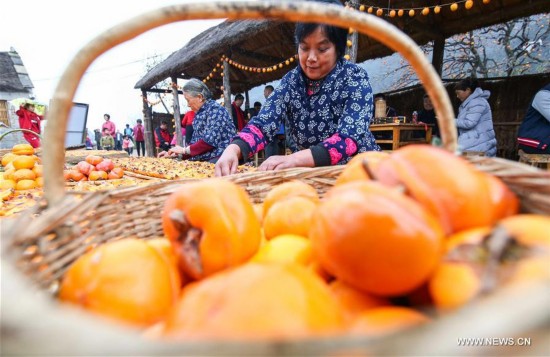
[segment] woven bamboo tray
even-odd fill
[[[47,118],[54,123],[46,129],[44,144],[45,203],[13,219],[2,221],[2,337],[2,350],[9,354],[76,355],[333,355],[465,354],[469,351],[457,345],[456,338],[474,336],[512,336],[535,329],[538,336],[548,337],[548,332],[540,329],[541,324],[548,324],[547,303],[550,296],[549,284],[539,284],[504,290],[452,315],[403,334],[375,340],[338,336],[333,338],[286,341],[164,343],[144,340],[137,331],[120,328],[74,308],[58,304],[50,295],[57,290],[59,278],[74,260],[96,244],[132,235],[147,239],[161,236],[160,216],[161,208],[167,195],[191,180],[161,182],[147,186],[82,195],[65,192],[62,171],[64,159],[64,132],[75,91],[85,71],[96,58],[107,50],[152,28],[180,20],[224,18],[235,19],[270,19],[288,21],[323,22],[344,27],[351,27],[382,42],[405,57],[416,71],[435,107],[445,148],[453,152],[456,148],[456,131],[451,103],[438,76],[418,46],[409,38],[387,22],[374,16],[320,3],[262,1],[175,5],[147,13],[111,29],[93,40],[79,52],[67,68],[59,83]],[[502,177],[520,196],[525,209],[550,214],[548,201],[550,181],[548,174],[504,161],[485,158],[475,164],[484,170]],[[266,192],[274,185],[294,178],[312,184],[321,195],[332,186],[342,167],[291,169],[278,172],[256,172],[226,177],[247,190],[255,202],[261,202]],[[539,346],[530,353],[548,353]],[[504,350],[497,353],[525,354],[512,350]]]

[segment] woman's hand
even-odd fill
[[[302,150],[286,156],[278,155],[272,156],[267,159],[260,165],[258,169],[259,171],[278,170],[297,167],[314,167],[314,162],[311,150],[307,149],[306,150]]]
[[[169,151],[163,151],[159,153],[157,157],[161,158],[164,157],[168,157],[172,158],[177,156],[178,155],[184,155],[186,151],[186,148],[177,145],[167,150]]]
[[[235,144],[230,144],[224,151],[216,163],[215,168],[215,176],[219,177],[221,176],[225,176],[236,173],[238,167],[239,157],[241,154],[239,146]]]

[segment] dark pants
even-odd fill
[[[141,156],[145,156],[145,142],[143,141],[136,141],[136,147],[138,158],[140,155],[140,151],[142,152]]]
[[[279,155],[284,155],[285,153],[285,144],[284,139],[282,139],[277,137],[272,141],[266,145],[265,150],[265,157],[266,159],[270,157],[270,156]]]

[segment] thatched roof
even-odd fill
[[[196,77],[202,79],[206,77],[216,65],[223,53],[235,61],[249,66],[262,67],[272,65],[292,56],[297,52],[293,39],[294,23],[287,23],[249,20],[232,22],[227,21],[202,33],[191,40],[186,46],[175,52],[164,61],[155,67],[136,83],[135,88],[148,89],[164,79],[174,76],[181,78]],[[550,0],[494,0],[487,4],[482,4],[481,0],[475,1],[474,7],[469,10],[464,10],[464,3],[459,1],[459,10],[452,12],[447,5],[452,1],[426,0],[392,0],[391,9],[416,8],[416,16],[410,17],[406,14],[401,17],[383,17],[409,35],[417,44],[422,45],[439,38],[447,38],[453,35],[508,21],[512,19],[550,11]],[[244,71],[231,67],[231,93],[241,92],[282,77],[293,66],[286,66],[279,70],[268,73],[259,73]],[[359,38],[357,61],[362,62],[369,59],[390,55],[393,51],[382,44],[362,34]],[[420,14],[420,9],[426,6],[434,6],[442,3],[442,11],[438,14],[431,13],[426,16]],[[361,0],[361,4],[387,9],[388,0]],[[207,84],[216,91],[221,85],[221,77],[217,76]]]
[[[8,52],[0,52],[0,92],[6,92],[10,93],[19,92],[29,92],[32,90],[33,86],[28,75],[21,59],[15,50]]]

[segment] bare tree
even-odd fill
[[[462,34],[456,35],[446,40],[445,53],[443,64],[443,78],[454,78],[475,77],[479,78],[515,76],[529,74],[550,72],[550,46],[543,45],[550,43],[549,13],[518,19]],[[418,78],[410,65],[401,57],[396,61],[392,56],[378,61],[378,67],[385,70],[373,75],[373,79],[385,83],[384,90],[393,90],[410,86],[418,83]],[[433,42],[420,47],[428,57],[432,53],[433,47]]]
[[[155,55],[148,57],[145,63],[145,73],[147,73],[163,61],[162,55]],[[164,80],[155,84],[152,88],[157,89],[165,89],[169,92],[166,94],[171,93],[171,82],[168,78]],[[168,108],[169,108],[165,102],[165,96],[161,93],[154,93],[154,95],[160,102],[163,106],[167,114],[172,114]],[[172,96],[171,95],[167,97],[167,101],[171,101]]]

